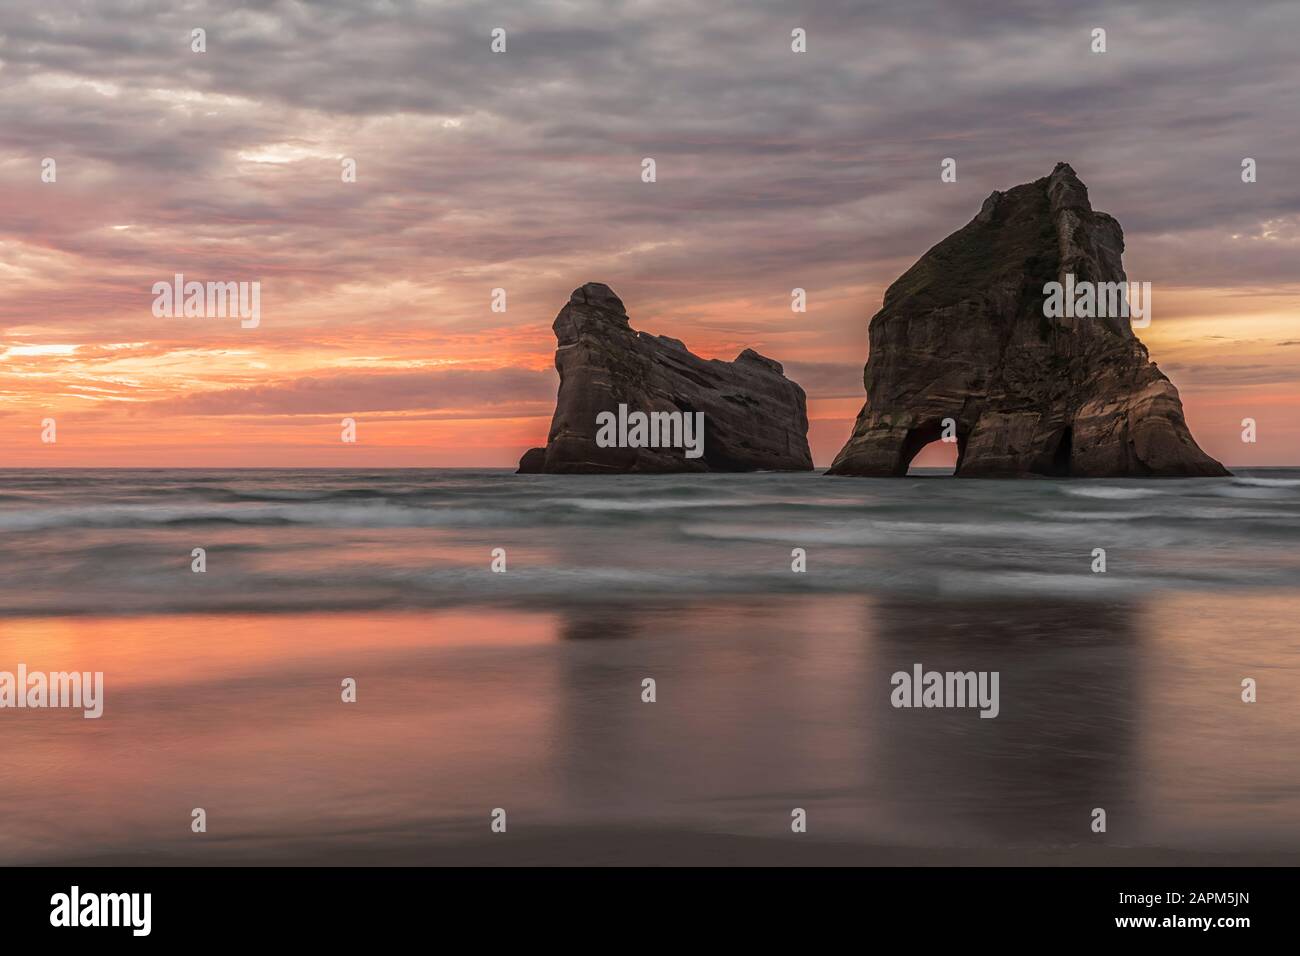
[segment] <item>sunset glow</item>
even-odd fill
[[[817,57],[755,61],[743,31],[693,41],[675,21],[625,11],[623,27],[647,34],[636,50],[681,50],[655,90],[643,88],[644,63],[620,65],[590,26],[519,12],[516,70],[498,69],[462,10],[437,9],[368,27],[389,37],[382,72],[345,46],[349,13],[322,9],[320,27],[233,10],[209,27],[223,55],[191,54],[183,15],[162,13],[142,49],[125,45],[124,27],[104,18],[59,33],[81,56],[58,57],[39,31],[13,30],[0,44],[0,190],[0,464],[20,466],[513,466],[524,449],[544,442],[556,388],[550,323],[572,289],[589,280],[608,282],[626,302],[635,327],[679,338],[700,355],[730,359],[747,346],[778,359],[808,393],[814,461],[825,466],[845,439],[862,400],[867,324],[888,285],[928,247],[972,217],[984,198],[1068,159],[1092,187],[1092,202],[1124,225],[1128,276],[1153,283],[1155,321],[1140,334],[1181,392],[1193,433],[1208,453],[1231,465],[1292,464],[1300,457],[1300,329],[1294,271],[1300,236],[1281,157],[1295,154],[1295,124],[1249,116],[1260,181],[1244,186],[1236,172],[1242,110],[1282,102],[1259,91],[1269,57],[1292,55],[1262,13],[1250,36],[1226,31],[1188,63],[1178,43],[1211,28],[1203,17],[1158,35],[1136,20],[1126,33],[1143,36],[1142,59],[1116,50],[1106,65],[1124,97],[1077,127],[1057,121],[1094,82],[1098,66],[1054,30],[1039,36],[1032,20],[991,31],[978,51],[948,34],[926,40],[946,69],[933,74],[888,43],[869,57],[850,57],[838,29],[821,31]],[[260,281],[263,319],[255,330],[228,319],[154,317],[150,287],[178,272],[200,281]],[[928,141],[915,105],[943,88],[945,141]],[[1215,120],[1186,88],[1186,70],[1214,76]],[[1019,96],[1026,111],[1012,131],[989,122],[991,102],[1008,115]],[[1003,53],[1021,63],[1016,89],[988,69]],[[819,108],[787,115],[782,92],[796,89]],[[958,182],[938,184],[939,157],[961,157]],[[899,13],[884,17],[898,38],[927,28]],[[638,176],[642,156],[656,156],[660,180],[648,186]],[[730,63],[732,87],[715,94],[714,62]],[[357,444],[337,441],[341,418],[358,420]],[[808,289],[808,313],[790,312],[790,289]],[[58,420],[58,444],[39,441],[44,418]],[[1258,443],[1239,440],[1244,417],[1258,421]],[[491,289],[508,290],[507,312],[490,311]],[[951,450],[932,445],[917,463],[939,463]],[[43,159],[57,162],[57,180],[42,182]],[[356,161],[355,183],[339,175],[345,161]],[[841,72],[833,85],[821,71],[832,61]],[[492,83],[464,80],[497,69]]]

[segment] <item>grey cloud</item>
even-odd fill
[[[141,273],[266,274],[313,283],[448,278],[487,270],[554,274],[647,243],[623,263],[629,281],[655,281],[664,300],[837,279],[885,285],[912,259],[973,216],[987,193],[1046,174],[1057,160],[1069,160],[1091,186],[1094,202],[1124,224],[1131,256],[1154,282],[1194,278],[1207,284],[1295,283],[1293,248],[1234,250],[1225,238],[1271,217],[1300,215],[1300,189],[1283,170],[1300,149],[1294,46],[1300,11],[1281,1],[1239,9],[1213,2],[1049,5],[926,0],[910,3],[587,2],[568,5],[387,2],[146,3],[105,0],[85,7],[29,7],[7,13],[1,41],[0,121],[14,178],[40,155],[59,155],[66,186],[94,199],[81,216],[54,220],[36,203],[0,210],[0,236],[41,235],[50,245],[108,268],[130,266]],[[316,137],[360,161],[359,187],[340,189],[333,157],[236,172],[236,154],[261,144]],[[148,95],[157,88],[233,97],[253,104],[179,107]],[[120,95],[31,83],[51,72],[118,86]],[[154,240],[95,232],[90,228],[124,220],[156,228]],[[1236,165],[1245,154],[1260,160],[1261,182],[1244,186]],[[1112,52],[1088,54],[1088,29],[1107,25]],[[789,29],[797,23],[809,29],[809,53],[789,53]],[[660,161],[658,184],[640,184],[638,161],[647,154]],[[509,29],[509,53],[490,54],[488,30]],[[938,183],[938,161],[958,158],[958,184]],[[209,53],[189,53],[189,29],[207,28]],[[36,303],[0,303],[0,317],[13,318]],[[879,303],[863,302],[863,322]]]

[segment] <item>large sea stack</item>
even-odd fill
[[[557,403],[546,447],[530,449],[520,460],[519,473],[644,473],[776,470],[811,470],[805,391],[784,376],[781,364],[746,348],[733,362],[703,359],[691,353],[679,340],[632,330],[623,302],[603,283],[588,283],[574,291],[552,325],[557,338],[556,366],[560,379]],[[598,415],[618,415],[622,404],[629,413],[703,414],[704,434],[700,457],[689,458],[681,447],[602,447],[597,443]]]
[[[1123,233],[1117,220],[1091,208],[1085,186],[1064,162],[1045,178],[990,195],[973,221],[938,244],[890,286],[869,327],[870,351],[864,374],[867,397],[852,434],[829,470],[834,475],[903,476],[918,450],[943,435],[945,418],[954,421],[958,455],[955,474],[966,477],[1070,477],[1219,476],[1229,473],[1199,448],[1187,428],[1177,390],[1155,364],[1125,318],[1046,317],[1047,282],[1124,283]]]

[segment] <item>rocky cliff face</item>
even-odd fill
[[[784,470],[811,470],[812,464],[807,438],[806,398],[802,389],[784,376],[781,364],[747,349],[732,362],[702,359],[688,351],[681,341],[632,330],[622,301],[605,284],[589,283],[574,291],[552,325],[558,341],[556,364],[561,383],[547,446],[529,450],[520,461],[519,473],[593,473]],[[697,457],[688,457],[685,447],[600,447],[598,417],[604,415],[604,423],[621,415],[625,418],[639,412],[665,423],[671,419],[663,413],[679,413],[676,421],[702,412],[703,434]]]
[[[931,249],[889,288],[869,328],[870,351],[864,377],[868,397],[849,440],[833,462],[830,475],[901,476],[921,447],[943,435],[945,418],[955,422],[959,477],[1057,476],[1106,477],[1226,475],[1228,471],[1198,448],[1186,425],[1177,390],[1152,361],[1126,318],[1046,317],[1044,285],[1051,282],[1127,282],[1121,261],[1123,234],[1115,218],[1091,209],[1086,188],[1067,164],[1058,164],[1050,176],[990,196],[973,221]]]

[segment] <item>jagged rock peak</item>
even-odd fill
[[[607,284],[596,282],[588,282],[573,291],[570,297],[570,303],[585,305],[626,316],[626,310],[623,302]]]

